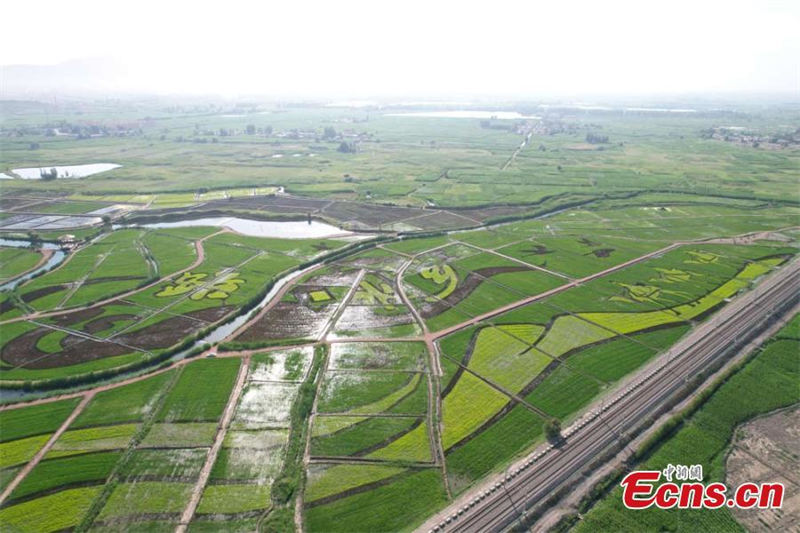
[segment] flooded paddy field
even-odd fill
[[[262,343],[284,339],[317,339],[329,328],[330,324],[346,297],[358,275],[357,271],[335,267],[329,267],[305,276],[278,302],[255,321],[237,337],[236,341],[245,345]]]

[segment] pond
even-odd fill
[[[71,178],[81,178],[107,171],[120,167],[122,165],[107,163],[93,163],[95,164],[72,165],[61,166],[57,165],[50,165],[39,167],[12,168],[12,172],[16,174],[23,179],[41,179],[41,171],[49,172],[53,168],[57,169],[58,179]]]
[[[346,237],[354,235],[349,232],[328,224],[316,221],[266,221],[254,220],[236,217],[209,217],[171,222],[143,224],[137,226],[148,228],[169,228],[211,226],[216,227],[225,227],[243,235],[259,237],[266,237],[290,239],[313,238]]]

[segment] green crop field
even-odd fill
[[[0,247],[0,284],[5,283],[21,275],[34,268],[41,259],[41,255],[33,250],[22,248],[10,248]]]
[[[152,400],[166,384],[175,378],[175,372],[166,372],[152,378],[146,379],[116,390],[100,392],[80,414],[73,423],[71,427],[76,428],[96,426],[107,424],[139,421],[148,411]]]
[[[50,438],[51,434],[58,429],[77,406],[79,400],[64,400],[50,404],[34,406],[0,412],[0,471],[11,476],[12,467],[26,462],[32,458]]]
[[[446,501],[440,473],[432,468],[416,472],[411,472],[393,479],[391,483],[373,489],[367,492],[351,495],[323,505],[313,506],[305,510],[305,519],[310,531],[342,531],[405,530],[425,517],[425,515]]]
[[[158,477],[166,479],[188,478],[197,477],[205,461],[207,452],[202,448],[151,449],[139,448],[133,452],[131,458],[120,471],[121,479],[132,480]]]
[[[310,502],[344,492],[349,489],[373,483],[402,473],[404,469],[400,467],[377,465],[350,465],[344,464],[316,467],[312,467],[309,472],[308,483],[306,491],[306,500]]]
[[[374,459],[380,459],[390,461],[408,461],[427,462],[432,461],[428,426],[424,422],[390,443],[367,455],[367,457]]]
[[[386,442],[396,435],[408,431],[419,423],[419,419],[408,417],[370,417],[368,418],[354,418],[340,419],[342,423],[350,423],[346,426],[331,433],[316,434],[322,429],[315,429],[315,434],[311,440],[311,454],[322,456],[349,456],[366,449]],[[318,417],[316,421],[323,427],[326,417]]]
[[[370,405],[378,404],[376,409],[385,408],[379,400],[389,397],[399,399],[412,390],[415,384],[413,375],[405,373],[337,372],[327,376],[320,393],[318,408],[321,412],[349,412],[356,409],[356,414],[362,414],[360,408]],[[375,410],[369,409],[373,412],[368,414],[374,414]]]
[[[220,416],[228,399],[230,391],[237,373],[240,362],[236,359],[201,360],[183,370],[177,381],[167,397],[163,406],[156,418],[160,421],[167,421],[174,422],[215,420]]]
[[[676,326],[668,329],[638,334],[628,337],[617,337],[609,342],[584,349],[569,357],[566,364],[570,368],[605,382],[612,383],[646,362],[656,354],[656,350],[667,348],[675,342],[688,331],[688,326]]]
[[[447,449],[474,431],[490,417],[500,410],[510,399],[483,382],[472,374],[464,373],[450,393],[443,400],[443,410],[442,421],[444,428],[442,439],[443,446]]]
[[[449,449],[446,456],[450,486],[454,492],[460,492],[528,447],[542,435],[544,419],[539,415],[518,404],[496,423],[492,425],[469,440]]]
[[[264,509],[268,505],[269,499],[269,487],[245,484],[240,485],[226,484],[224,485],[208,485],[203,494],[197,512],[201,514],[226,514],[247,512]]]
[[[31,459],[36,453],[49,439],[49,435],[39,435],[37,436],[24,438],[6,442],[0,444],[0,468],[4,469],[13,466],[25,463]]]
[[[8,507],[0,510],[0,521],[17,531],[23,532],[56,531],[71,528],[77,525],[83,515],[89,508],[94,499],[101,490],[96,487],[86,487],[66,490]]]
[[[552,417],[565,418],[585,405],[599,393],[601,386],[597,380],[570,369],[566,366],[560,365],[542,380],[525,399],[533,406],[538,408]]]
[[[467,368],[509,391],[517,392],[538,375],[546,366],[552,362],[551,358],[505,330],[498,328],[485,328],[480,330],[474,342],[474,347]],[[522,333],[523,338],[536,338],[543,328],[531,324],[529,329],[516,328],[516,331]]]
[[[121,454],[117,452],[85,453],[76,457],[57,458],[43,461],[26,477],[13,493],[12,498],[21,498],[67,485],[100,484],[104,483]]]
[[[0,442],[6,442],[34,435],[39,435],[54,432],[66,419],[79,403],[78,399],[72,399],[16,409],[0,411],[0,426],[2,430],[0,434]]]
[[[173,447],[177,448],[210,446],[216,433],[216,424],[209,422],[198,423],[194,422],[184,422],[178,423],[171,422],[153,424],[141,443],[142,447],[167,448]]]
[[[184,483],[174,483],[139,481],[141,482],[120,484],[114,489],[105,506],[97,518],[103,522],[108,519],[153,512],[174,513],[181,512],[190,495],[191,485]]]

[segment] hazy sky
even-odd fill
[[[354,97],[382,94],[399,95],[544,94],[625,93],[670,93],[714,91],[800,92],[800,1],[677,0],[673,1],[470,1],[405,0],[397,2],[332,0],[326,1],[138,1],[48,0],[35,2],[7,2],[3,8],[5,24],[0,35],[0,64],[47,64],[92,57],[109,58],[125,67],[112,81],[116,88],[168,92],[240,94],[254,93],[347,95]]]

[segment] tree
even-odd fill
[[[336,137],[337,135],[336,130],[332,127],[329,126],[324,128],[324,135],[323,133],[324,138],[328,139],[332,139]]]
[[[337,149],[337,151],[338,151],[342,153],[355,153],[356,149],[355,144],[347,143],[346,141],[342,141]]]
[[[600,135],[592,132],[588,132],[586,136],[586,142],[590,144],[600,144],[608,142],[608,136]]]
[[[38,249],[40,246],[42,242],[41,238],[37,233],[33,232],[29,232],[28,234],[28,238],[30,242],[30,247],[34,249]]]
[[[557,442],[562,439],[560,421],[555,418],[550,418],[545,422],[544,427],[545,434],[548,440],[552,442]]]
[[[40,148],[40,144],[37,142],[33,142],[29,144],[29,149],[32,150],[37,150]]]
[[[256,130],[256,128],[254,124],[248,124],[246,127],[246,134],[251,135],[255,134]]]
[[[44,170],[45,169],[40,169],[40,178],[43,180],[48,181],[57,179],[58,175],[58,172],[56,168],[52,168],[48,171]]]

